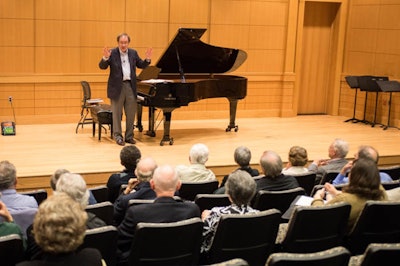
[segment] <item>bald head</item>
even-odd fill
[[[379,157],[378,151],[374,148],[371,146],[361,146],[358,151],[357,158],[358,159],[370,159],[378,163]]]
[[[145,158],[140,159],[135,170],[135,174],[140,182],[146,182],[150,180],[153,176],[154,172],[157,167],[157,163],[156,162],[153,158],[149,157],[145,157]]]
[[[262,155],[260,159],[260,164],[264,174],[267,176],[272,177],[276,177],[280,175],[282,171],[282,162],[281,158],[278,154],[273,151],[265,151]]]
[[[151,182],[151,186],[154,191],[156,192],[157,196],[157,197],[164,196],[170,196],[170,197],[174,196],[175,191],[177,191],[180,187],[180,182],[177,174],[173,166],[167,165],[163,165],[158,167],[157,167],[154,172],[153,177],[150,182]]]

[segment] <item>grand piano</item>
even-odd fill
[[[236,49],[218,47],[203,43],[200,39],[206,30],[201,28],[180,28],[168,47],[155,66],[144,69],[138,76],[137,91],[142,101],[139,102],[137,127],[141,132],[143,128],[141,120],[142,106],[149,106],[149,128],[146,134],[155,138],[155,110],[160,109],[163,113],[164,134],[160,143],[161,147],[166,143],[173,144],[174,140],[170,135],[171,114],[173,110],[182,106],[186,106],[191,102],[209,98],[225,97],[229,100],[230,110],[230,122],[225,131],[238,131],[238,127],[235,123],[236,112],[238,100],[245,98],[247,90],[247,78],[231,75],[219,75],[219,74],[236,70],[247,58],[246,52]]]

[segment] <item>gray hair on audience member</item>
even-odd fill
[[[248,172],[241,170],[236,170],[230,174],[226,182],[225,186],[226,190],[226,194],[228,194],[234,204],[238,206],[249,205],[256,192],[256,185],[255,181]]]
[[[60,177],[56,184],[56,192],[63,192],[67,194],[73,199],[81,204],[82,208],[85,209],[88,204],[89,194],[85,181],[81,175],[73,173],[65,173],[60,176]]]
[[[57,169],[52,175],[50,179],[50,185],[54,192],[56,189],[56,184],[61,175],[65,173],[70,173],[70,171],[66,169],[60,168],[61,169]]]
[[[251,153],[250,149],[244,146],[240,146],[236,148],[234,154],[234,159],[236,163],[242,167],[248,166],[250,162],[251,158]]]
[[[10,162],[6,160],[0,162],[0,190],[3,190],[8,189],[12,187],[16,184],[16,167]]]
[[[264,151],[260,159],[260,164],[264,174],[269,177],[273,178],[277,177],[281,174],[282,170],[282,162],[281,158],[278,154],[273,151]]]
[[[207,162],[209,153],[208,147],[204,144],[200,143],[193,145],[190,151],[190,159],[191,163],[205,164]]]
[[[332,144],[335,150],[340,158],[345,158],[348,153],[349,149],[349,145],[348,144],[345,140],[337,138],[337,139],[334,140]]]

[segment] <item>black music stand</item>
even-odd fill
[[[361,121],[355,117],[356,113],[357,95],[359,87],[358,81],[358,77],[356,76],[346,76],[345,79],[347,83],[350,87],[351,88],[355,89],[354,105],[353,112],[353,117],[346,120],[343,122],[348,122],[357,123]]]
[[[400,83],[397,81],[383,81],[379,80],[375,82],[379,85],[378,86],[382,92],[388,92],[390,93],[388,105],[388,114],[387,125],[383,125],[383,130],[386,130],[389,126],[390,128],[390,119],[391,109],[392,93],[395,92],[400,92]],[[400,129],[400,128],[396,127],[396,128]]]
[[[366,94],[364,106],[364,119],[361,121],[367,124],[371,124],[372,127],[374,127],[376,123],[377,104],[378,102],[378,93],[382,91],[381,90],[378,85],[376,81],[388,81],[388,77],[376,76],[359,76],[358,79],[358,83],[361,91],[366,91]],[[368,121],[365,119],[366,115],[366,111],[368,94],[370,92],[375,92],[376,94],[375,98],[374,115],[373,121]]]

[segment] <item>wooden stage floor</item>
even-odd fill
[[[304,146],[308,151],[310,160],[327,157],[328,147],[334,138],[342,138],[350,143],[350,151],[347,157],[352,158],[358,146],[368,144],[377,148],[381,156],[380,165],[387,165],[400,164],[400,131],[396,128],[389,128],[385,131],[378,125],[374,127],[359,123],[345,123],[346,117],[321,115],[299,116],[287,118],[238,118],[239,132],[224,132],[228,122],[224,119],[219,120],[182,120],[172,121],[171,134],[175,141],[173,145],[159,145],[162,133],[162,124],[157,131],[157,136],[153,138],[135,130],[136,145],[141,151],[143,156],[153,156],[159,164],[168,164],[175,165],[188,163],[188,153],[191,146],[196,143],[204,143],[210,148],[210,154],[207,166],[214,169],[227,167],[234,168],[233,152],[237,146],[244,145],[250,148],[253,156],[252,163],[257,167],[260,156],[264,150],[274,150],[286,161],[289,148],[294,145]],[[75,134],[76,124],[50,124],[16,125],[16,136],[0,136],[0,159],[10,161],[16,165],[19,179],[26,177],[49,177],[57,168],[65,168],[84,175],[92,173],[110,173],[120,171],[122,167],[119,161],[119,153],[121,149],[110,137],[109,132],[102,134],[102,139],[99,143],[97,136],[92,137],[92,125],[86,125]],[[88,184],[95,183],[86,178]],[[148,126],[145,120],[144,126]]]

